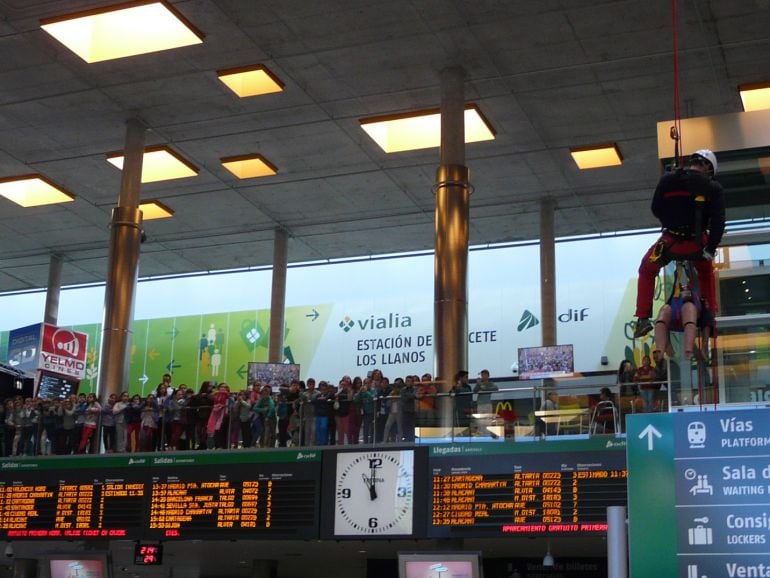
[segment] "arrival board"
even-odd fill
[[[321,453],[317,451],[239,452],[196,454],[108,456],[90,458],[72,457],[3,461],[0,483],[0,539],[50,538],[57,539],[103,538],[160,539],[317,538],[320,488]]]
[[[428,535],[432,537],[488,537],[509,534],[552,534],[601,533],[607,531],[606,510],[608,506],[625,506],[627,501],[625,454],[625,441],[610,441],[611,448],[606,448],[607,440],[600,440],[596,450],[586,451],[586,440],[574,447],[573,442],[555,442],[522,444],[473,444],[432,447],[429,460],[431,478],[430,499],[431,503]]]

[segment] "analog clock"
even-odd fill
[[[334,534],[339,536],[352,535],[411,535],[413,528],[413,484],[414,450],[380,451],[373,450],[361,452],[339,452],[337,456]]]

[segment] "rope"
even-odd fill
[[[683,166],[681,139],[682,138],[681,123],[680,90],[678,53],[677,24],[677,0],[672,0],[672,27],[673,49],[673,61],[674,101],[673,105],[674,117],[674,125],[671,129],[671,137],[675,142],[675,166],[679,167]]]

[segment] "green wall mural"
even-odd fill
[[[129,393],[145,395],[155,388],[165,372],[172,374],[172,383],[176,385],[184,383],[196,389],[204,379],[228,383],[235,390],[246,387],[248,362],[268,361],[269,331],[269,309],[151,319],[135,320],[130,348]],[[331,311],[332,305],[317,305],[310,307],[289,307],[285,313],[284,361],[308,366],[313,359]],[[98,382],[98,359],[101,343],[101,324],[70,326],[69,328],[89,334],[86,378],[81,381],[80,392],[95,392]],[[7,351],[8,334],[0,331],[0,351]]]

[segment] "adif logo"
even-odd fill
[[[538,318],[532,313],[528,310],[525,310],[522,314],[517,327],[517,331],[521,332],[527,329],[534,327],[539,324]]]
[[[57,329],[51,338],[54,349],[54,353],[67,356],[78,359],[80,351],[80,344],[76,335],[68,329]]]
[[[355,325],[354,321],[348,316],[345,316],[342,321],[339,322],[339,327],[344,330],[342,331],[349,332]]]

